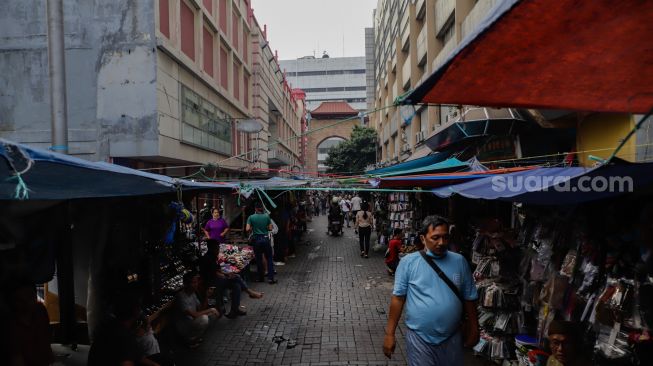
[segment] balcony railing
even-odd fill
[[[402,67],[402,84],[403,82],[402,88],[406,89],[407,85],[409,89],[410,88],[411,78],[411,65],[410,58],[407,58]]]
[[[384,123],[383,132],[383,142],[386,143],[389,139],[390,137],[389,124],[387,121]]]
[[[400,114],[398,108],[395,112],[391,113],[390,126],[390,135],[393,136],[397,133],[399,124]]]
[[[428,46],[427,37],[427,28],[425,25],[420,32],[417,38],[416,46],[417,50],[417,59],[418,65],[423,65],[426,60]]]
[[[489,12],[496,4],[500,0],[485,0],[483,1],[478,1],[462,23],[461,30],[461,39],[464,39],[468,35],[474,31],[483,19],[487,16]]]
[[[439,34],[446,23],[452,14],[454,13],[455,9],[456,0],[438,0],[436,4],[436,30],[435,34]]]
[[[420,20],[425,16],[426,8],[426,1],[424,0],[417,0],[416,3],[416,15],[418,20]]]

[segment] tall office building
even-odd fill
[[[366,67],[366,86],[367,110],[374,110],[375,90],[375,82],[376,78],[375,73],[375,49],[374,28],[365,28],[365,45]]]
[[[390,106],[397,97],[416,87],[425,78],[441,65],[464,37],[472,32],[499,0],[379,0],[374,15],[375,98],[374,108]],[[416,111],[409,106],[388,108],[371,116],[371,125],[379,132],[381,149],[380,161],[403,161],[426,155],[431,151],[424,143],[426,139],[442,130],[460,115],[460,111],[456,108],[429,106],[420,106]]]
[[[345,101],[357,110],[362,111],[367,109],[366,94],[366,68],[365,57],[352,57],[332,58],[326,57],[318,58],[309,56],[294,60],[280,60],[281,69],[285,70],[287,80],[293,87],[302,89],[306,94],[306,101],[308,110],[314,110],[323,102]]]

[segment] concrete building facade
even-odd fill
[[[329,168],[325,163],[330,149],[342,142],[349,139],[355,126],[360,124],[359,118],[353,118],[347,121],[339,123],[338,122],[358,115],[358,111],[345,102],[323,102],[320,106],[311,112],[311,118],[308,128],[306,156],[306,170],[309,174],[324,173]]]
[[[253,44],[253,59],[254,81],[252,86],[253,98],[253,116],[264,124],[264,131],[256,135],[252,143],[259,153],[257,168],[264,169],[273,169],[269,172],[274,176],[278,170],[301,170],[303,166],[303,147],[301,143],[301,134],[305,124],[305,118],[306,108],[304,102],[304,97],[301,92],[293,91],[281,71],[277,53],[271,50],[267,37],[267,27],[261,28],[255,18],[252,36]]]
[[[302,89],[306,94],[307,109],[312,110],[318,107],[322,102],[343,101],[348,103],[355,109],[362,111],[367,109],[366,98],[366,70],[365,57],[319,58],[309,56],[294,60],[280,60],[281,69],[285,71],[286,77],[293,87]]]
[[[262,86],[271,75],[254,64],[262,53],[261,33],[248,0],[230,0],[80,1],[64,1],[70,153],[87,159],[110,161],[136,168],[161,168],[160,172],[172,175],[188,175],[188,170],[165,167],[217,163],[229,173],[257,167],[268,169],[268,153],[255,154],[255,146],[262,147],[269,138],[269,121],[259,100],[254,97],[254,85]],[[7,92],[0,96],[0,137],[46,148],[50,146],[50,129],[45,2],[11,0],[3,3],[0,13],[0,83]],[[278,124],[298,125],[298,110],[288,86],[270,81],[265,104],[276,103]],[[238,122],[257,116],[264,128],[258,135],[238,131]],[[289,147],[288,155],[299,158],[298,145]]]
[[[391,106],[395,99],[420,84],[423,79],[439,67],[465,36],[475,29],[482,19],[498,0],[477,1],[473,0],[379,0],[374,15],[375,98],[374,103],[375,108]],[[460,115],[460,111],[455,108],[428,106],[421,106],[415,110],[410,107],[391,107],[370,116],[372,125],[379,133],[381,150],[381,162],[402,161],[427,154],[430,151],[423,143],[429,136],[436,133]],[[414,115],[412,119],[401,117]]]
[[[366,80],[366,88],[367,110],[370,111],[374,109],[376,79],[375,68],[375,47],[374,28],[365,28],[365,36]]]

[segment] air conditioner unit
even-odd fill
[[[424,142],[425,138],[424,133],[424,131],[420,131],[416,133],[416,144],[418,144]]]
[[[407,143],[402,146],[402,152],[407,153],[405,152],[409,152],[411,151],[411,147],[410,144]]]

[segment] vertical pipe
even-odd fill
[[[67,109],[65,66],[65,56],[63,4],[63,0],[47,0],[47,24],[48,56],[49,64],[51,115],[51,150],[67,154],[68,148]]]

